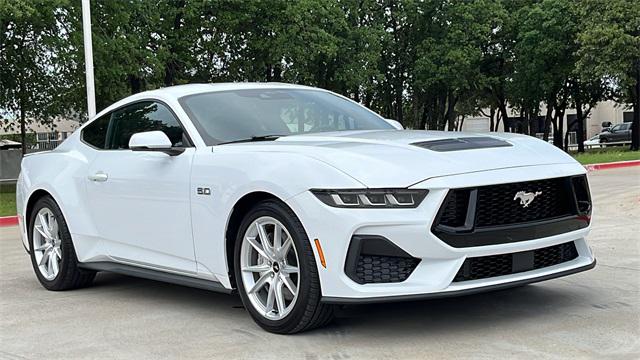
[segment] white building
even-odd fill
[[[591,111],[585,123],[585,140],[601,132],[603,122],[611,122],[613,125],[624,122],[631,122],[633,117],[632,107],[611,101],[605,101],[597,104]],[[487,117],[469,117],[464,120],[463,127],[463,131],[480,132],[488,132],[490,128],[490,119]],[[511,119],[509,124],[505,124],[501,120],[498,131],[502,131],[517,132],[520,119],[520,114],[509,109]],[[576,118],[576,109],[567,109],[564,119],[564,129],[574,133],[569,139],[575,141],[575,125],[570,130],[568,127]],[[541,133],[544,125],[544,115],[546,112],[546,108],[542,107],[538,123],[532,127],[532,132]]]
[[[54,148],[63,141],[81,125],[78,121],[59,117],[54,119],[51,123],[45,125],[34,121],[27,125],[27,134],[35,134],[36,142],[34,149],[41,150],[48,150]],[[20,134],[20,126],[18,120],[12,120],[7,123],[2,124],[0,127],[0,135]]]

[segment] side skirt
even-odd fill
[[[202,279],[176,274],[170,273],[113,262],[92,262],[90,263],[82,263],[78,265],[82,268],[97,271],[105,271],[130,276],[180,285],[207,290],[224,293],[231,294],[234,290],[225,288],[221,283],[209,280]]]

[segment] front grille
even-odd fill
[[[356,267],[356,276],[360,284],[377,283],[384,283],[401,282],[407,279],[419,263],[419,259],[387,256],[360,255]]]
[[[573,242],[569,242],[563,244],[522,252],[506,254],[467,258],[453,280],[455,282],[474,280],[501,276],[543,268],[563,263],[574,259],[578,257],[578,252]]]
[[[453,189],[449,190],[432,226],[431,232],[448,245],[458,248],[489,245],[523,241],[552,236],[589,227],[591,210],[591,200],[586,175],[585,175],[476,187]]]
[[[574,211],[573,198],[571,191],[571,186],[567,177],[541,180],[494,185],[468,189],[454,189],[450,190],[440,212],[436,225],[443,225],[451,227],[462,227],[464,224],[471,196],[476,196],[477,202],[475,210],[475,227],[490,227],[539,221],[571,215]],[[516,193],[521,192],[539,194],[526,207],[522,205],[520,199],[516,197]]]
[[[452,227],[460,227],[464,225],[467,213],[470,190],[468,189],[457,189],[459,190],[450,191],[443,207],[442,214],[439,220],[439,224]]]
[[[544,180],[478,187],[478,200],[476,224],[477,227],[493,226],[528,222],[554,218],[571,214],[571,199],[565,178],[557,178]],[[518,199],[514,199],[515,195],[521,191],[540,194],[525,208]]]

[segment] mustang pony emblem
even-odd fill
[[[534,200],[536,196],[540,195],[543,193],[541,191],[535,192],[530,192],[520,191],[515,194],[513,201],[514,200],[520,199],[520,203],[524,208],[528,207],[530,203]]]

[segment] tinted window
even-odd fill
[[[82,131],[82,137],[83,141],[97,148],[102,149],[106,149],[106,140],[109,123],[111,114],[106,114],[95,120],[86,126]]]
[[[213,92],[187,96],[180,99],[181,104],[208,145],[266,135],[284,135],[319,132],[358,130],[393,129],[384,119],[353,102],[323,91],[282,89],[249,89],[244,90]]]
[[[164,132],[169,138],[173,147],[178,147],[189,146],[184,131],[175,117],[164,105],[156,102],[139,102],[118,110],[113,113],[113,132],[110,149],[128,149],[129,139],[134,133],[159,130]]]

